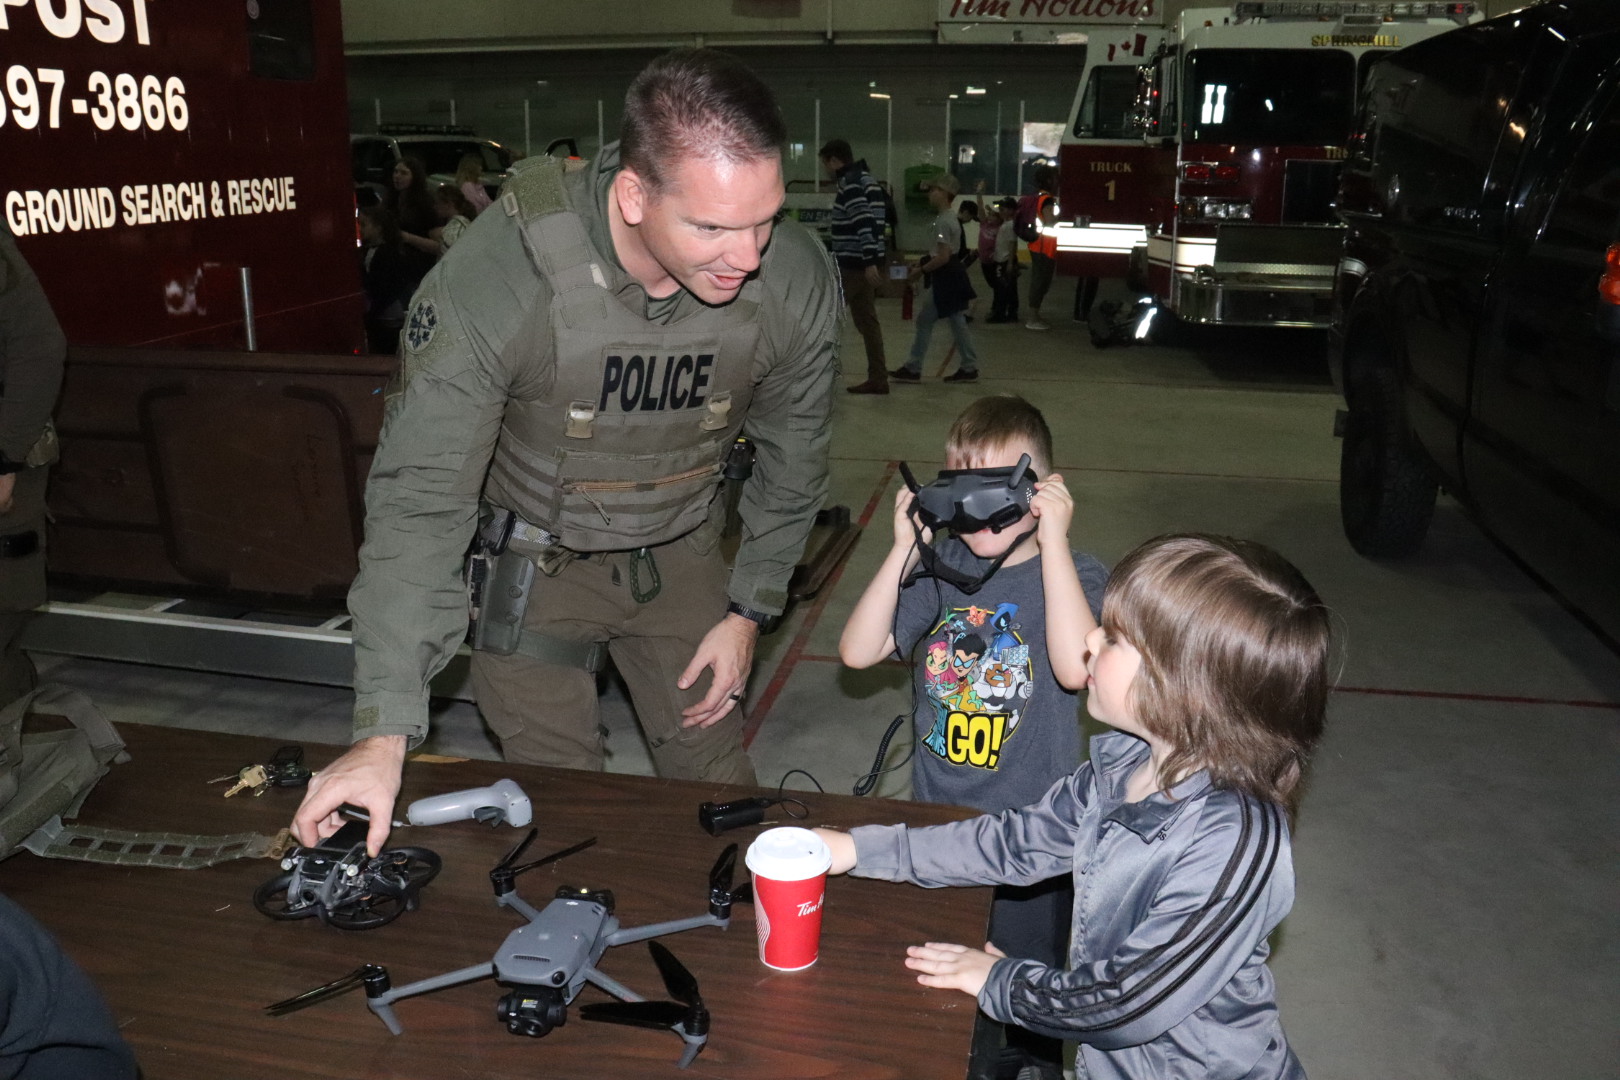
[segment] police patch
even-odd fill
[[[420,351],[430,343],[436,330],[438,322],[435,306],[431,298],[422,298],[412,308],[405,334],[408,348],[414,352]]]

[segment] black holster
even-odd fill
[[[516,651],[523,631],[523,623],[534,579],[535,565],[532,560],[507,548],[517,519],[511,511],[489,506],[481,506],[479,527],[467,562],[466,577],[469,594],[469,643],[473,649],[500,655],[510,655]]]

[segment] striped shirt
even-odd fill
[[[829,229],[831,251],[840,267],[859,269],[869,266],[882,266],[886,260],[884,237],[884,203],[881,189],[868,171],[864,159],[842,167],[836,177],[837,186]]]

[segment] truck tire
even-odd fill
[[[1433,466],[1416,445],[1404,419],[1398,375],[1388,367],[1372,367],[1347,388],[1348,412],[1341,449],[1340,502],[1342,525],[1351,546],[1362,555],[1375,558],[1409,556],[1421,547],[1432,518],[1439,485]]]

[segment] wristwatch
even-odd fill
[[[728,602],[727,609],[728,614],[735,614],[754,622],[759,625],[762,631],[767,630],[775,621],[778,617],[762,612],[748,608],[735,602]]]

